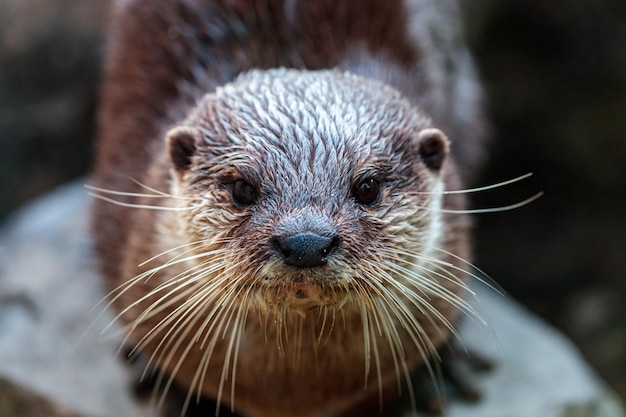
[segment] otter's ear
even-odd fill
[[[175,168],[179,173],[183,173],[187,171],[191,163],[192,156],[196,153],[196,144],[201,134],[196,129],[189,127],[176,127],[168,132],[166,140],[169,154]]]
[[[428,128],[420,131],[418,135],[419,153],[422,160],[430,170],[438,172],[441,168],[449,151],[449,141],[446,136],[441,130],[433,128]]]

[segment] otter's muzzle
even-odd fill
[[[274,250],[278,256],[282,259],[285,264],[301,268],[309,268],[323,265],[327,263],[329,256],[337,249],[339,242],[339,238],[335,236],[331,237],[325,236],[310,232],[305,232],[293,235],[285,236],[274,236],[271,242]]]

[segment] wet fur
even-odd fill
[[[445,212],[465,209],[463,195],[442,193],[443,189],[462,189],[459,173],[469,176],[481,157],[479,96],[466,52],[459,41],[452,2],[362,1],[356,9],[352,1],[167,1],[118,1],[107,56],[94,184],[106,200],[97,201],[94,208],[94,234],[111,300],[126,327],[129,341],[163,372],[163,384],[174,382],[189,392],[184,401],[195,402],[196,392],[229,405],[247,417],[342,414],[372,396],[386,400],[410,389],[409,373],[449,337],[460,314],[469,310],[463,299],[470,251],[469,222],[465,215]],[[268,248],[268,238],[279,231],[331,229],[343,239],[340,253],[322,270],[298,271],[279,263]],[[419,133],[434,127],[443,129],[452,141],[451,153],[440,168],[428,165]],[[384,186],[378,205],[363,208],[349,195],[355,180],[376,173]],[[257,185],[263,196],[253,210],[234,206],[227,184],[240,176]],[[297,70],[249,71],[279,67],[291,67]]]

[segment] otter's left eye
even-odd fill
[[[353,189],[352,193],[357,202],[364,205],[370,205],[374,203],[378,200],[380,193],[380,183],[373,178],[367,178],[355,184],[357,185]]]
[[[254,186],[249,183],[241,179],[234,182],[232,186],[232,193],[233,201],[237,204],[243,206],[247,206],[251,205],[255,203],[257,198],[257,191]]]

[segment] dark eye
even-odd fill
[[[232,197],[234,202],[239,205],[243,206],[247,206],[251,205],[255,203],[257,198],[257,192],[254,186],[249,183],[241,179],[234,182],[232,186]]]
[[[380,185],[378,181],[373,178],[367,178],[357,183],[352,192],[354,197],[358,203],[365,205],[369,205],[374,203],[378,200],[380,193]]]

